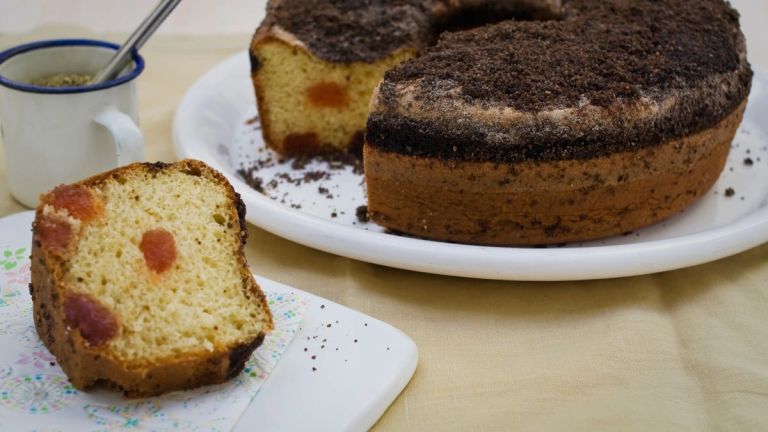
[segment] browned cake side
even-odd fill
[[[411,235],[436,240],[494,245],[539,245],[588,240],[622,233],[652,224],[677,213],[702,196],[716,181],[726,161],[732,139],[742,119],[746,101],[716,126],[684,138],[670,140],[663,144],[637,151],[616,153],[588,160],[528,161],[506,164],[487,162],[458,161],[410,156],[380,150],[372,146],[365,146],[365,166],[370,217],[384,227]]]
[[[245,207],[225,178],[199,161],[187,160],[172,164],[132,164],[68,186],[62,186],[43,196],[33,226],[31,295],[33,300],[35,326],[41,339],[56,358],[74,386],[85,389],[102,382],[121,390],[128,396],[142,397],[223,382],[239,373],[254,350],[272,328],[272,319],[264,296],[247,267],[243,250],[247,234],[244,224]],[[158,232],[165,232],[169,241],[152,240]]]

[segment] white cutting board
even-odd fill
[[[309,301],[301,329],[235,428],[236,432],[267,431],[361,431],[369,429],[375,423],[412,377],[416,367],[418,354],[415,343],[399,330],[379,320],[311,294],[257,276],[257,280],[266,292],[281,290],[294,291]]]

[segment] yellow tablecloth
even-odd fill
[[[482,281],[414,273],[368,264],[309,249],[251,226],[247,254],[256,273],[330,299],[390,323],[411,336],[420,348],[420,364],[412,381],[376,425],[377,430],[567,430],[571,431],[618,430],[768,430],[768,245],[714,263],[661,274],[613,280],[563,283],[523,283]],[[212,37],[157,37],[143,49],[148,67],[139,82],[140,113],[149,160],[175,160],[171,139],[172,113],[186,89],[213,65],[247,46],[249,35]],[[49,29],[21,37],[0,36],[0,48],[45,36],[83,35],[78,29]],[[0,216],[24,210],[8,193],[0,148]],[[751,56],[768,66],[768,47],[750,42]],[[765,6],[757,6],[765,16]]]

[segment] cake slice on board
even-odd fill
[[[41,198],[33,226],[31,290],[36,331],[76,387],[83,389],[102,381],[135,398],[222,382],[238,374],[274,324],[264,296],[248,268],[243,250],[246,241],[245,206],[225,177],[198,160],[185,160],[173,164],[157,163],[132,164],[73,184],[59,186]]]

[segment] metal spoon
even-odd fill
[[[98,84],[116,78],[121,71],[125,68],[132,59],[132,53],[140,49],[180,2],[182,0],[161,0],[153,10],[130,36],[115,54],[104,68],[91,80],[90,84]]]

